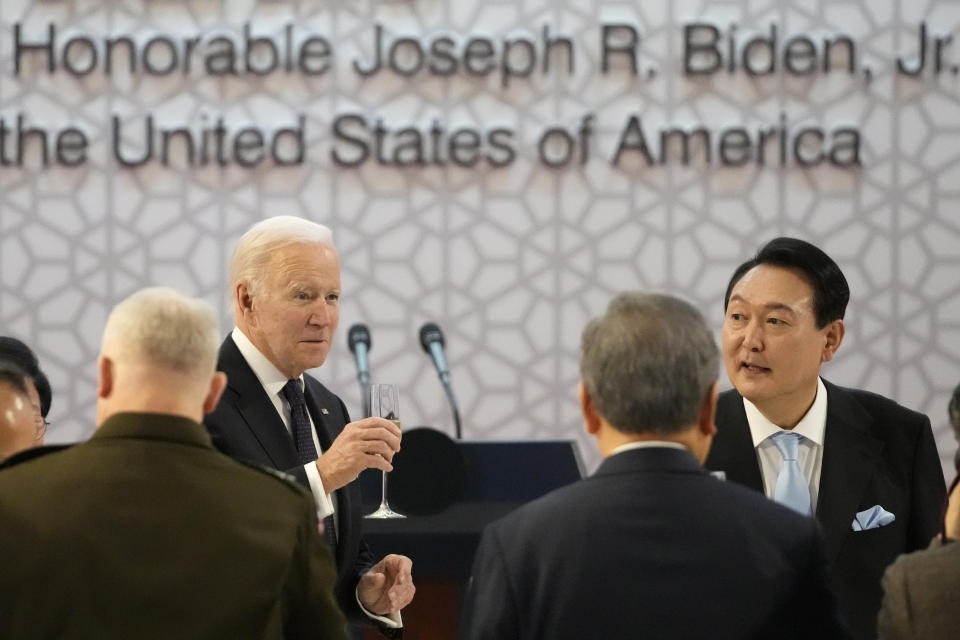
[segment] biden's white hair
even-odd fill
[[[260,295],[264,288],[270,261],[280,251],[289,246],[304,243],[326,244],[333,247],[333,234],[329,228],[321,224],[296,216],[282,215],[265,219],[252,226],[239,240],[233,253],[230,264],[230,287],[232,304],[236,307],[236,297],[234,293],[238,284],[245,283],[252,297]]]

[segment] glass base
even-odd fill
[[[381,504],[379,508],[375,512],[365,515],[364,518],[371,519],[395,519],[406,518],[407,516],[393,511],[387,504]]]

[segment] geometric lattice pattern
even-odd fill
[[[894,70],[896,55],[912,56],[921,19],[936,33],[950,33],[960,21],[960,4],[944,0],[926,2],[644,1],[448,0],[444,2],[213,2],[38,2],[6,0],[0,6],[0,114],[10,126],[21,113],[33,126],[76,126],[89,136],[88,160],[79,167],[38,167],[35,148],[24,167],[0,166],[0,329],[35,346],[54,387],[50,441],[83,440],[94,428],[96,357],[105,316],[117,301],[142,286],[162,283],[207,298],[221,308],[225,334],[232,325],[224,291],[229,254],[240,233],[263,216],[292,213],[331,225],[341,256],[344,289],[340,337],[320,375],[359,414],[360,400],[345,331],[355,321],[371,326],[373,378],[401,384],[404,422],[453,430],[441,387],[416,338],[421,323],[433,320],[443,327],[466,437],[474,439],[576,438],[591,468],[598,457],[581,427],[576,400],[579,330],[618,291],[637,288],[670,291],[697,302],[719,331],[723,288],[733,268],[769,237],[790,233],[817,243],[841,263],[853,288],[846,341],[825,375],[834,382],[880,392],[931,416],[945,466],[956,446],[946,420],[946,400],[960,377],[960,90],[956,74],[910,79]],[[217,78],[195,70],[159,78],[120,71],[75,77],[27,59],[22,74],[14,75],[13,30],[17,22],[35,40],[54,22],[60,39],[126,34],[142,42],[158,32],[183,37],[221,32],[239,40],[247,22],[259,33],[279,37],[289,22],[299,35],[319,33],[333,44],[332,72],[314,78],[295,73]],[[863,137],[863,169],[691,166],[608,163],[623,125],[634,113],[651,129],[661,124],[753,127],[777,122],[782,112],[790,123],[858,126]],[[545,26],[575,43],[575,70],[560,67],[500,86],[499,77],[382,74],[364,79],[351,70],[352,59],[372,57],[374,24],[392,36],[428,37],[445,31],[455,37],[538,35]],[[111,116],[118,115],[134,148],[145,116],[152,113],[158,122],[194,124],[222,116],[228,126],[289,126],[304,114],[307,162],[293,166],[120,167],[111,154]],[[858,71],[852,77],[843,70],[801,78],[721,73],[697,79],[681,73],[682,26],[693,19],[738,26],[738,34],[765,33],[775,22],[783,35],[847,33],[857,41]],[[350,111],[397,126],[510,128],[518,157],[508,166],[390,168],[371,160],[356,168],[338,167],[331,159],[333,118]],[[575,131],[586,113],[594,114],[589,162],[551,169],[538,160],[535,142],[545,128],[559,124]],[[598,49],[602,23],[633,24],[641,34],[641,76],[633,77],[621,59],[603,74]]]

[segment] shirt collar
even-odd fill
[[[279,394],[288,381],[285,375],[277,369],[275,365],[264,355],[259,350],[239,328],[235,327],[232,332],[231,336],[239,350],[265,389],[271,396]],[[303,385],[302,375],[297,378],[301,380],[301,389]]]
[[[813,404],[797,425],[791,431],[799,434],[810,440],[819,446],[823,446],[827,409],[827,392],[822,380],[818,377],[817,391]],[[743,398],[744,407],[750,429],[754,447],[758,446],[770,436],[784,430],[767,419],[754,404],[745,398]]]
[[[612,450],[608,457],[630,450],[645,448],[662,447],[673,448],[687,451],[687,447],[680,443],[669,441],[650,440],[648,441],[640,441],[627,443],[619,446]]]

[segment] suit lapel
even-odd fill
[[[355,532],[360,530],[360,509],[353,506],[355,502],[359,505],[359,498],[354,495],[359,489],[354,481],[335,491],[336,501],[336,517],[338,528],[338,536],[334,555],[341,577],[346,575],[353,565],[353,560],[358,552],[356,541],[359,536]],[[325,452],[332,444],[334,435],[338,434],[343,425],[335,426],[328,407],[324,406],[323,395],[313,385],[320,386],[318,382],[305,374],[304,378],[305,398],[308,411],[312,419],[321,447]]]
[[[236,407],[250,431],[259,443],[275,468],[287,469],[297,465],[298,457],[293,442],[273,404],[259,380],[236,346],[232,338],[228,336],[221,348],[220,357],[221,369],[228,371],[228,387],[236,393]]]
[[[717,431],[705,466],[711,470],[724,471],[727,480],[746,486],[762,493],[764,492],[763,482],[744,407],[742,396],[734,390],[720,394],[716,419]]]
[[[333,431],[329,422],[329,414],[326,407],[322,407],[305,376],[305,396],[307,407],[314,424],[321,447],[325,451],[332,445],[332,435]]]
[[[851,525],[864,492],[881,458],[883,444],[869,433],[869,427],[873,419],[852,397],[841,389],[824,381],[828,395],[828,404],[817,514],[825,534],[828,559],[832,562],[837,556],[845,536],[851,529]]]

